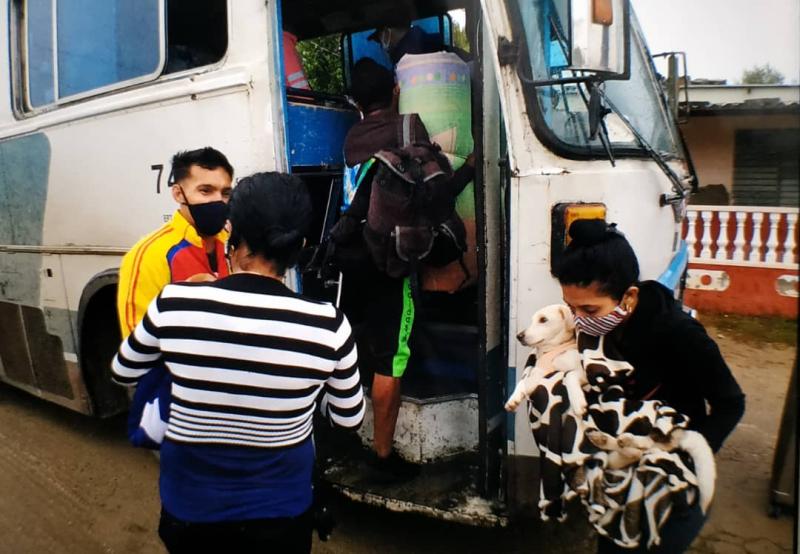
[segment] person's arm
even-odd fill
[[[111,364],[112,378],[116,383],[123,385],[134,385],[152,369],[161,366],[160,334],[158,325],[159,319],[159,295],[151,303],[144,317],[130,334],[122,343]]]
[[[337,364],[333,372],[324,385],[321,397],[320,407],[323,414],[328,417],[332,425],[346,429],[357,429],[362,423],[365,410],[365,404],[358,365],[357,349],[350,325],[343,313],[339,310],[338,315],[340,321],[335,340]]]
[[[474,153],[470,153],[465,162],[454,174],[448,184],[452,195],[456,196],[460,194],[469,182],[473,181],[475,173]],[[414,127],[414,142],[431,142],[429,135],[425,126],[418,114],[411,114]]]
[[[473,181],[475,174],[474,159],[474,155],[472,152],[467,158],[464,163],[459,169],[455,171],[453,176],[448,185],[453,196],[458,196],[464,189],[469,182]]]
[[[127,337],[141,320],[147,311],[148,307],[153,300],[169,282],[169,268],[166,264],[166,259],[162,262],[153,258],[148,245],[144,245],[133,249],[124,257],[120,268],[117,292],[117,302],[118,316],[123,338]]]
[[[687,370],[686,375],[688,380],[687,387],[698,386],[709,407],[709,415],[698,430],[706,439],[714,452],[718,451],[727,437],[737,425],[745,410],[745,396],[722,356],[717,345],[709,336],[700,323],[692,320],[684,324],[679,343],[674,346],[681,349],[684,355]]]

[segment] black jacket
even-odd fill
[[[674,299],[670,290],[654,281],[640,283],[639,301],[631,317],[610,335],[626,360],[635,368],[627,392],[631,398],[640,399],[648,398],[662,401],[690,418],[689,427],[702,433],[715,453],[744,414],[745,396],[721,355],[718,347],[700,323],[684,312]]]

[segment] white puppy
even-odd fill
[[[581,386],[587,382],[575,340],[575,327],[573,315],[566,305],[549,305],[536,312],[531,319],[531,324],[516,336],[521,344],[534,348],[536,356],[536,365],[526,367],[521,379],[505,405],[505,409],[510,412],[515,411],[522,402],[530,396],[543,379],[556,371],[564,374],[563,381],[567,389],[571,411],[578,416],[582,416],[586,409],[586,401]]]

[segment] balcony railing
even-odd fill
[[[691,262],[708,264],[797,269],[798,265],[798,208],[727,206],[689,206],[683,229],[683,236],[687,243]]]

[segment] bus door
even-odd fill
[[[476,178],[463,199],[459,197],[459,212],[474,240],[471,254],[475,260],[470,283],[452,290],[422,275],[421,297],[415,319],[410,362],[402,384],[403,399],[395,436],[395,448],[406,458],[422,464],[421,476],[401,485],[381,485],[367,480],[356,451],[343,455],[344,442],[336,442],[324,475],[348,497],[399,511],[412,511],[471,524],[495,525],[504,523],[502,462],[505,454],[505,359],[504,340],[507,307],[504,301],[505,280],[502,171],[500,162],[503,155],[498,94],[493,69],[485,74],[456,73],[452,83],[466,85],[470,79],[473,97],[462,97],[468,112],[472,104],[472,122],[455,130],[469,132],[476,157]],[[346,85],[355,62],[368,56],[388,67],[392,65],[378,44],[368,39],[374,28],[344,34],[341,41]],[[439,33],[448,47],[452,47],[452,22],[448,14],[424,17],[411,23],[430,33]],[[371,446],[372,416],[369,410],[360,434],[362,453]],[[431,136],[453,136],[449,129],[438,129],[419,112]],[[428,80],[445,82],[452,74],[431,70]],[[482,58],[463,66],[481,72]],[[401,112],[408,111],[401,92]],[[364,374],[364,383],[369,386],[372,375]],[[485,52],[476,43],[472,52]]]
[[[505,129],[501,111],[497,77],[492,60],[491,49],[481,47],[477,50],[483,58],[473,65],[480,74],[473,81],[481,84],[477,91],[482,109],[476,127],[476,158],[482,162],[476,176],[476,210],[478,225],[478,253],[481,333],[478,374],[479,384],[479,464],[478,487],[484,497],[508,505],[506,460],[508,423],[514,420],[503,410],[507,394],[508,341],[509,331],[508,277],[509,271],[507,211],[509,190],[508,183],[509,178]],[[476,40],[483,46],[488,35],[486,18],[482,18],[481,31]]]

